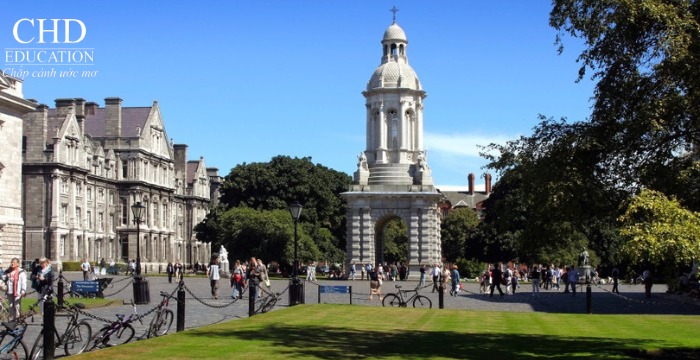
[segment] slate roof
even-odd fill
[[[472,194],[469,193],[468,189],[461,190],[457,190],[441,191],[438,187],[438,191],[444,196],[445,200],[449,201],[452,207],[452,208],[463,207],[467,207],[472,209],[476,209],[478,204],[485,200],[490,196],[485,193],[487,192],[480,191],[476,191]]]
[[[121,137],[138,137],[138,127],[143,131],[152,107],[123,107],[122,111]],[[85,133],[93,138],[106,137],[106,108],[95,108],[95,115],[86,115],[84,125]],[[65,118],[58,118],[56,109],[49,109],[48,130],[48,135],[50,139],[55,133],[55,126],[61,127]]]
[[[200,160],[191,160],[187,162],[186,173],[186,182],[187,184],[191,184],[194,182],[197,169],[199,165]]]

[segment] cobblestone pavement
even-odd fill
[[[530,283],[521,284],[515,295],[499,296],[496,289],[494,297],[479,293],[479,284],[472,282],[465,282],[463,291],[456,296],[445,294],[443,300],[445,309],[461,309],[491,311],[529,311],[563,313],[587,313],[587,299],[585,287],[581,287],[575,296],[559,291],[542,289],[537,296],[533,296]],[[665,294],[666,285],[658,284],[653,287],[652,299],[645,299],[643,285],[620,285],[620,294],[612,294],[610,285],[591,286],[591,308],[593,314],[675,314],[700,315],[700,303],[681,297]],[[217,299],[212,299],[208,278],[199,277],[185,277],[186,299],[185,329],[190,329],[230,320],[248,317],[249,302],[247,290],[242,300],[235,301],[231,297],[231,290],[227,281],[222,279]],[[349,304],[352,296],[352,305],[369,306],[382,306],[377,297],[369,301],[369,281],[340,281],[323,279],[316,282],[305,282],[305,304],[315,304],[319,302],[319,285],[352,286],[352,294],[320,294],[320,303]],[[112,284],[104,292],[108,298],[117,300],[115,305],[86,310],[93,318],[83,315],[91,324],[94,333],[107,323],[102,320],[114,320],[117,314],[129,314],[133,312],[130,302],[133,295],[131,281],[125,276],[113,276]],[[172,294],[177,288],[175,281],[169,284],[166,276],[148,276],[151,304],[137,306],[138,314],[144,314],[159,304],[161,290]],[[275,309],[287,307],[289,302],[288,279],[273,280],[271,282],[272,291],[282,293]],[[397,284],[403,289],[414,289],[418,284],[414,281],[385,281],[382,287],[383,296],[396,291]],[[25,343],[30,350],[41,329],[42,316],[36,316],[34,323],[30,325],[25,336]],[[433,308],[437,309],[439,305],[439,294],[428,285],[420,290],[421,294],[431,299]],[[136,330],[136,338],[145,334],[151,315],[143,319],[143,324],[136,322],[132,324]],[[64,273],[67,280],[82,280],[82,273]],[[57,316],[56,325],[59,330],[65,329],[66,320]],[[171,301],[170,308],[176,313],[176,302]],[[35,295],[31,295],[23,301],[35,301]],[[176,332],[175,320],[169,332]],[[69,302],[80,300],[67,298]]]

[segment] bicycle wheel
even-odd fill
[[[87,347],[92,336],[92,332],[91,327],[87,321],[81,321],[73,328],[69,334],[64,335],[64,343],[65,341],[64,349],[67,356],[79,354],[83,352]]]
[[[42,359],[44,358],[43,349],[43,340],[44,332],[43,327],[42,329],[35,341],[32,347],[29,359],[34,360]]]
[[[131,325],[127,324],[122,326],[115,332],[110,334],[111,326],[105,326],[93,336],[89,343],[90,349],[99,349],[124,344],[128,342],[133,338],[135,331]]]
[[[23,341],[20,338],[12,347],[8,349],[4,349],[0,354],[0,360],[28,359],[29,355],[27,348]],[[5,345],[10,343],[11,341],[15,341],[16,337],[14,336],[7,336],[5,340],[9,340],[2,344],[3,349]]]
[[[413,301],[413,307],[416,308],[432,308],[432,304],[431,300],[427,297],[422,295],[417,295],[415,299]]]
[[[401,302],[399,297],[395,294],[387,294],[384,298],[381,304],[385,307],[403,307],[403,305]]]
[[[161,314],[157,314],[153,319],[150,326],[149,336],[161,336],[167,334],[172,324],[174,319],[174,315],[173,311],[169,309],[165,309]]]
[[[277,299],[276,297],[271,297],[269,300],[264,303],[261,309],[261,313],[265,313],[271,310],[276,305]]]

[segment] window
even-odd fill
[[[92,220],[91,211],[88,210],[86,215],[87,221],[87,229],[93,229],[93,222]]]
[[[67,179],[63,178],[61,178],[61,193],[63,194],[67,194],[68,192],[68,184]]]
[[[167,217],[168,219],[167,212],[167,204],[162,204],[162,222],[161,226],[165,228],[167,227]]]
[[[65,256],[65,249],[66,235],[61,235],[60,238],[59,246],[59,250],[60,256]]]
[[[76,196],[82,196],[82,186],[80,182],[76,182]]]
[[[98,230],[100,231],[104,231],[104,213],[99,211],[97,220],[98,222]]]
[[[109,194],[109,203],[110,205],[114,205],[114,192],[110,191]]]
[[[126,225],[128,220],[128,214],[129,208],[127,204],[127,199],[123,197],[121,199],[120,197],[121,207],[121,223],[122,225]]]
[[[153,226],[159,226],[159,212],[158,205],[155,201],[153,204]]]
[[[65,224],[66,224],[66,217],[68,209],[68,205],[66,204],[61,204],[59,215],[59,217],[60,223]]]
[[[78,227],[82,227],[83,225],[81,222],[82,219],[81,214],[81,209],[80,207],[76,207],[75,218],[76,224]],[[89,214],[91,212],[88,212],[88,216]]]
[[[128,177],[128,161],[126,160],[122,160],[122,179],[127,179]]]
[[[105,193],[104,189],[100,188],[99,190],[98,188],[98,200],[100,203],[104,203],[105,201]]]
[[[87,194],[87,198],[88,200],[92,200],[92,188],[91,186],[87,186],[86,190]]]
[[[110,214],[108,215],[109,221],[108,229],[110,232],[114,232],[115,231],[114,220],[114,214]]]

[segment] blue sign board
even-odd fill
[[[79,293],[99,293],[99,288],[97,281],[73,281],[71,285],[71,291]]]
[[[348,286],[320,286],[320,289],[319,287],[321,293],[350,293],[350,287]]]

